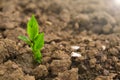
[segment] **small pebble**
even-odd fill
[[[77,46],[72,46],[70,47],[74,50],[77,50],[81,47]]]
[[[106,46],[103,45],[102,48],[104,51],[106,48]]]
[[[71,55],[73,57],[81,57],[81,54],[78,52],[72,52]]]
[[[48,25],[52,25],[52,22],[48,21],[44,22]]]

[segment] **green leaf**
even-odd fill
[[[41,52],[38,50],[34,52],[34,58],[39,64],[41,62],[42,56]]]
[[[31,44],[30,39],[29,41],[28,37],[24,36],[18,36],[18,38],[24,41],[29,45]]]
[[[38,35],[39,31],[38,23],[33,14],[31,18],[28,22],[27,25],[27,33],[31,41],[32,40],[33,41],[37,35]]]
[[[34,42],[34,50],[38,50],[42,48],[44,45],[44,33],[40,33],[40,35],[39,33]]]

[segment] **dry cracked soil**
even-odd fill
[[[115,0],[0,0],[0,80],[120,80],[120,14],[120,4],[116,3]],[[42,50],[42,55],[43,55],[41,64],[35,63],[33,57],[32,52],[28,45],[27,45],[22,41],[18,39],[18,35],[26,35],[26,25],[32,14],[34,14],[39,23],[40,28],[40,32],[45,32],[45,44]]]

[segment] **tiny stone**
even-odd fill
[[[55,41],[52,41],[51,44],[55,45],[56,44]]]
[[[52,25],[52,22],[48,21],[44,22],[48,25]]]
[[[106,48],[106,46],[103,45],[102,48],[104,51]]]
[[[71,55],[73,57],[81,57],[81,54],[78,52],[72,52]]]
[[[72,46],[70,47],[74,50],[77,50],[81,47],[77,46]]]
[[[63,45],[59,45],[61,47],[65,47]]]
[[[21,43],[18,43],[19,46],[21,46]]]

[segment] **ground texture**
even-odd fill
[[[114,2],[116,0],[0,0],[0,80],[120,80],[120,14],[120,9],[118,4]],[[26,23],[30,18],[33,13],[37,19],[39,23],[40,28],[40,32],[45,32],[45,45],[42,51],[43,58],[42,59],[42,63],[40,64],[35,63],[33,57],[31,50],[26,44],[17,38],[20,35],[26,35]],[[76,57],[70,55],[77,52],[80,56]],[[77,46],[77,49],[73,48]]]

